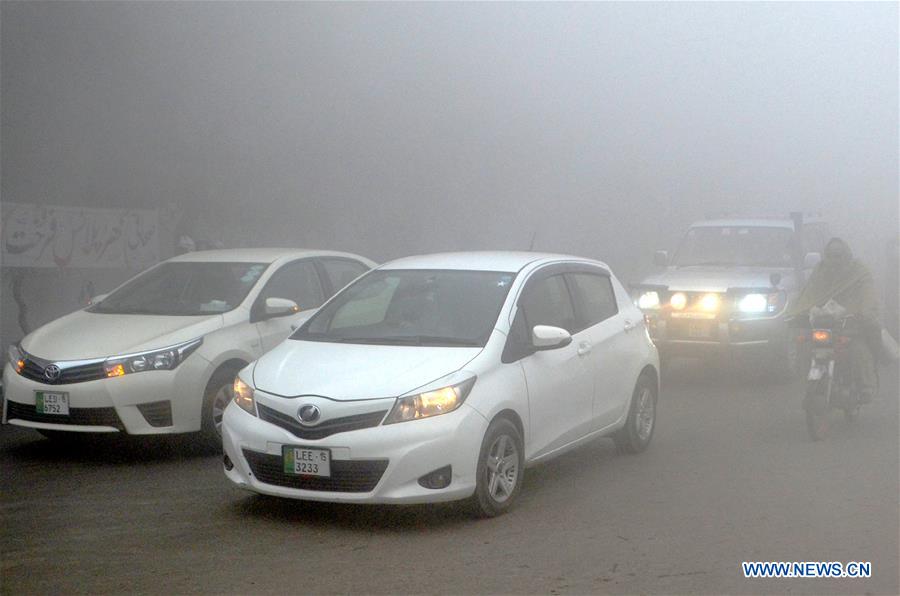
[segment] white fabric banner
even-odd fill
[[[142,269],[158,262],[160,253],[159,240],[159,218],[157,210],[107,209],[56,206],[3,202],[0,208],[2,223],[2,265],[12,267],[95,268],[119,268]]]

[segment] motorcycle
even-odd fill
[[[863,341],[856,317],[821,311],[809,313],[811,326],[808,337],[811,348],[812,361],[808,374],[806,395],[803,402],[809,435],[815,441],[824,439],[829,429],[833,410],[840,409],[848,421],[856,420],[860,409],[860,392],[853,381],[849,349],[853,341]]]

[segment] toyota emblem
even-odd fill
[[[49,382],[56,382],[60,378],[61,374],[61,369],[55,364],[51,364],[44,368],[43,374],[44,378]]]
[[[301,423],[306,424],[314,424],[320,419],[320,409],[315,405],[307,404],[302,406],[298,410],[298,417]]]

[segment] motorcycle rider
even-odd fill
[[[853,256],[851,249],[842,239],[835,237],[826,244],[823,259],[815,268],[796,301],[789,309],[788,316],[807,314],[813,307],[821,307],[831,300],[841,305],[849,315],[854,315],[861,332],[860,341],[852,341],[848,347],[852,379],[859,392],[860,403],[870,403],[877,389],[877,355],[881,340],[881,325],[879,321],[879,305],[873,277],[867,267]]]

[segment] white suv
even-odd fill
[[[234,249],[188,253],[155,265],[105,296],[95,298],[90,306],[50,322],[26,336],[18,345],[11,347],[4,374],[3,422],[35,429],[50,437],[71,436],[75,432],[147,434],[201,431],[208,442],[220,445],[220,426],[236,372],[280,343],[336,291],[375,265],[361,256],[337,252],[288,249]]]

